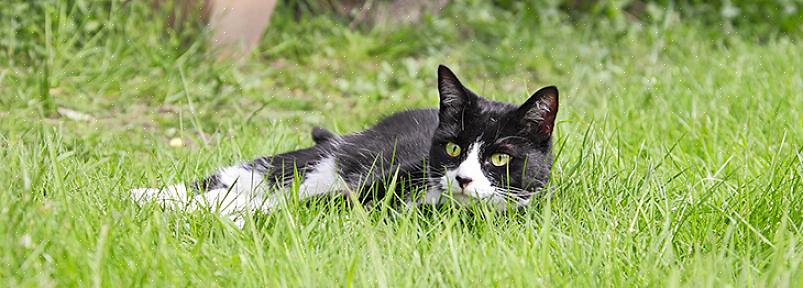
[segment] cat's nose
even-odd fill
[[[472,181],[472,179],[468,177],[455,176],[455,178],[459,184],[461,188],[465,189],[467,185],[471,183]]]

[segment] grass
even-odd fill
[[[571,24],[561,19],[537,21],[483,4],[454,5],[442,15],[411,26],[353,29],[330,17],[307,17],[296,23],[287,11],[279,11],[256,54],[242,65],[210,61],[202,37],[195,39],[166,29],[141,3],[54,4],[28,7],[23,1],[10,6],[20,13],[37,13],[45,22],[28,22],[22,17],[1,28],[0,73],[0,286],[554,286],[743,286],[798,287],[803,285],[803,88],[803,45],[796,34],[760,40],[674,17],[616,28],[601,20]],[[450,64],[468,85],[484,96],[519,103],[541,86],[555,84],[562,90],[553,173],[554,196],[520,215],[499,215],[482,210],[405,211],[369,210],[340,201],[313,201],[311,205],[296,204],[238,230],[212,213],[174,213],[152,206],[138,207],[128,199],[127,189],[193,180],[234,161],[309,146],[309,129],[317,125],[343,133],[355,132],[398,110],[436,106],[435,69],[438,63]],[[87,122],[58,115],[61,107],[92,116]],[[177,147],[168,144],[177,137],[186,145]]]

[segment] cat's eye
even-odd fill
[[[495,153],[490,156],[490,160],[493,165],[496,166],[503,166],[508,164],[510,160],[510,156],[508,154],[500,153]]]
[[[452,157],[456,157],[459,155],[460,155],[461,150],[460,146],[452,142],[448,142],[445,147],[446,151],[447,154]]]

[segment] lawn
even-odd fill
[[[592,19],[577,21],[546,11],[541,18],[481,2],[452,4],[437,17],[426,17],[417,24],[352,28],[338,17],[302,15],[279,9],[256,52],[243,62],[214,61],[205,44],[205,33],[196,29],[173,31],[139,1],[49,1],[42,5],[13,0],[0,11],[0,183],[0,286],[128,287],[133,286],[313,287],[318,286],[702,286],[803,287],[803,72],[801,32],[758,34],[742,26],[715,25],[678,16],[671,9],[654,15],[651,21]],[[362,130],[388,114],[412,108],[437,107],[436,65],[447,64],[479,95],[519,103],[541,86],[557,85],[561,91],[552,180],[555,195],[518,214],[496,214],[481,208],[418,210],[368,209],[341,199],[293,203],[278,212],[250,219],[243,230],[211,212],[167,212],[154,205],[138,206],[127,197],[131,188],[190,181],[236,161],[310,146],[310,129],[317,125],[343,134]]]

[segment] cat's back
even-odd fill
[[[351,182],[369,176],[382,178],[384,173],[393,170],[391,166],[399,167],[403,170],[412,169],[419,166],[425,159],[429,152],[432,136],[438,124],[438,111],[433,109],[418,109],[395,113],[385,118],[367,130],[357,133],[343,136],[338,146],[338,158],[342,175]]]
[[[438,111],[434,109],[416,109],[396,113],[385,118],[365,132],[366,133],[376,134],[386,136],[391,138],[406,137],[415,137],[417,140],[420,137],[426,137],[429,141],[438,124]]]
[[[397,152],[414,152],[412,151],[399,151],[399,148],[405,148],[409,150],[428,152],[429,146],[432,136],[438,124],[438,111],[433,109],[416,109],[396,113],[386,117],[376,124],[365,131],[349,135],[343,136],[343,141],[363,150],[369,149],[374,154],[378,152],[388,151],[395,148]]]

